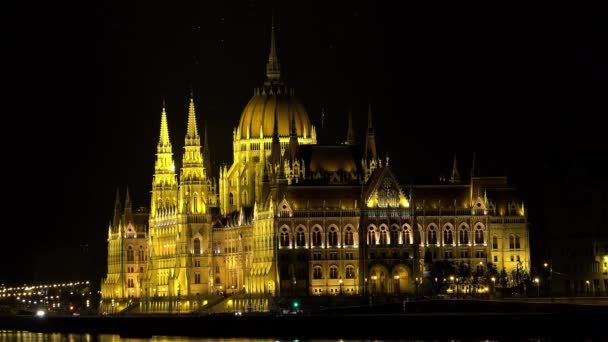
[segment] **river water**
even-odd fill
[[[406,339],[400,340],[383,340],[329,339],[289,340],[250,338],[210,338],[190,337],[168,336],[154,336],[151,338],[123,338],[118,335],[104,334],[72,334],[50,333],[40,333],[24,331],[0,330],[0,341],[13,342],[113,342],[142,342],[146,341],[161,342],[176,342],[180,341],[193,342],[378,342],[383,341],[390,342],[394,341],[415,342],[490,342],[508,341],[506,340],[470,339],[447,339],[410,340]],[[510,341],[543,342],[549,340],[522,338]]]

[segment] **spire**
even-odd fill
[[[295,114],[292,110],[291,112],[290,129],[289,150],[289,159],[291,160],[295,160],[297,156],[298,150],[298,140],[295,119]]]
[[[278,131],[278,121],[277,108],[275,105],[274,116],[274,121],[273,134],[271,146],[271,162],[273,166],[280,162],[281,156],[281,149],[279,136]]]
[[[128,185],[126,191],[125,205],[125,209],[131,209],[132,207],[129,188]]]
[[[460,181],[460,177],[457,165],[457,161],[456,154],[454,156],[452,169],[450,181],[452,183],[459,183]]]
[[[268,80],[280,80],[280,66],[277,55],[276,48],[275,35],[274,16],[273,12],[272,18],[271,41],[269,57],[268,62],[266,68],[266,73]]]
[[[170,147],[171,145],[169,137],[169,133],[167,120],[166,105],[164,99],[163,102],[161,118],[161,123],[159,144],[158,145],[159,149],[162,147]]]
[[[370,159],[376,159],[377,157],[376,149],[375,136],[372,119],[371,101],[368,108],[368,118],[367,137],[366,142],[365,159],[369,160]]]
[[[206,121],[205,120],[204,133],[204,142],[202,155],[203,157],[203,166],[204,166],[207,178],[212,178],[211,162],[210,157],[210,152],[208,140],[208,129],[207,131],[208,126]]]
[[[133,222],[132,205],[130,196],[130,192],[128,187],[127,185],[126,193],[125,204],[125,208],[124,212],[125,220],[124,219],[125,224],[128,224]]]
[[[186,145],[200,145],[200,138],[198,132],[196,120],[195,108],[194,103],[193,90],[191,87],[190,92],[190,99],[188,119],[186,139]]]
[[[116,191],[114,207],[114,213],[112,223],[112,228],[116,231],[120,223],[121,208],[120,195],[119,190],[117,187]]]
[[[348,116],[348,123],[347,138],[345,143],[348,145],[354,145],[355,143],[355,136],[352,119],[352,110],[350,110]]]

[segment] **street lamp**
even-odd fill
[[[535,284],[536,282],[537,288],[537,297],[540,297],[540,291],[539,286],[540,280],[538,277],[534,279]]]
[[[590,293],[590,281],[588,280],[585,281],[586,287],[586,291],[588,296]]]
[[[553,263],[549,262],[550,263],[544,262],[543,266],[549,269],[549,277],[548,281],[549,291],[550,297],[552,297],[552,272],[553,274],[552,268],[552,264]]]
[[[339,280],[339,295],[342,296],[343,292],[342,294],[342,289],[343,281],[341,277]]]
[[[493,289],[492,287],[494,294],[496,291],[496,287],[495,283],[496,279],[495,277],[491,277],[491,280],[493,284]]]

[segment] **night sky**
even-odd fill
[[[294,88],[318,130],[321,143],[335,143],[345,138],[347,113],[351,107],[359,139],[363,136],[368,102],[372,102],[379,154],[390,156],[390,163],[403,184],[432,182],[449,171],[454,153],[458,156],[461,175],[467,177],[474,151],[482,176],[507,175],[526,201],[531,225],[533,261],[542,251],[541,233],[551,228],[543,225],[545,215],[553,210],[545,203],[546,189],[570,189],[606,177],[608,90],[605,7],[595,8],[577,4],[544,6],[502,7],[481,3],[447,7],[425,2],[405,3],[356,1],[339,3],[308,1],[273,2],[248,0],[222,3],[210,1],[143,2],[136,4],[97,2],[61,4],[25,10],[14,31],[15,47],[7,50],[11,62],[5,65],[9,93],[4,105],[3,149],[8,152],[3,169],[5,194],[0,276],[0,283],[40,282],[50,280],[99,280],[105,272],[107,228],[112,212],[115,191],[129,186],[135,206],[148,206],[159,129],[162,99],[166,99],[170,132],[176,162],[181,159],[187,115],[189,87],[193,86],[201,134],[204,121],[209,124],[209,140],[214,168],[232,161],[232,131],[255,88],[263,83],[268,54],[271,14],[274,8],[278,50],[284,81]],[[322,109],[326,114],[326,129],[320,129]]]

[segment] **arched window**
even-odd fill
[[[375,245],[377,244],[375,231],[374,230],[373,228],[370,228],[368,232],[368,245]]]
[[[391,243],[392,245],[396,245],[400,243],[399,240],[399,232],[398,228],[394,227],[393,227],[391,231]]]
[[[517,234],[515,237],[515,249],[520,249],[520,238]]]
[[[193,211],[194,213],[198,213],[198,197],[196,193],[193,196]]]
[[[354,244],[354,236],[351,228],[349,227],[347,227],[344,236],[344,245],[349,246],[353,246]]]
[[[402,239],[403,244],[410,244],[410,235],[409,228],[404,230],[403,231],[403,241]]]
[[[304,247],[306,243],[305,237],[305,233],[303,229],[303,228],[299,227],[297,231],[296,242],[297,246],[300,247]]]
[[[193,246],[195,256],[196,255],[200,255],[201,253],[201,246],[200,239],[196,238],[194,240]]]
[[[338,277],[338,270],[337,266],[331,266],[330,269],[330,274],[329,278],[332,279],[337,279]]]
[[[445,245],[449,245],[453,244],[453,237],[452,232],[450,228],[446,228],[446,230],[444,230],[444,243]]]
[[[289,233],[288,233],[286,228],[283,228],[283,229],[280,234],[280,246],[283,247],[288,247],[289,245]]]
[[[322,279],[322,270],[321,266],[314,266],[313,271],[313,279]]]
[[[345,278],[348,279],[353,279],[355,278],[355,274],[354,267],[352,266],[347,266],[345,272]]]
[[[338,235],[336,230],[333,226],[329,231],[328,236],[328,245],[333,247],[338,245]]]
[[[431,226],[429,229],[428,236],[428,244],[431,245],[436,245],[437,243],[437,235],[434,229],[435,228]]]
[[[483,244],[484,242],[484,235],[481,226],[477,226],[475,232],[475,243],[478,244]]]
[[[468,232],[464,226],[461,226],[459,233],[459,244],[463,245],[469,243],[469,239]]]
[[[492,248],[494,249],[498,249],[498,238],[495,236],[493,236],[492,241]]]
[[[229,203],[230,205],[234,205],[234,197],[233,193],[230,193],[229,196]]]
[[[515,239],[513,235],[510,235],[509,238],[509,249],[514,249],[515,247]]]
[[[320,247],[321,245],[321,233],[319,228],[317,227],[315,227],[313,231],[312,238],[313,246],[316,247]]]
[[[127,251],[127,261],[130,262],[134,262],[134,252],[132,246],[128,246]]]
[[[387,234],[386,227],[382,226],[380,229],[380,239],[379,244],[382,245],[387,245],[388,240],[387,238]]]
[[[141,247],[140,245],[139,250],[139,261],[141,262],[145,261],[145,253],[142,245]]]

